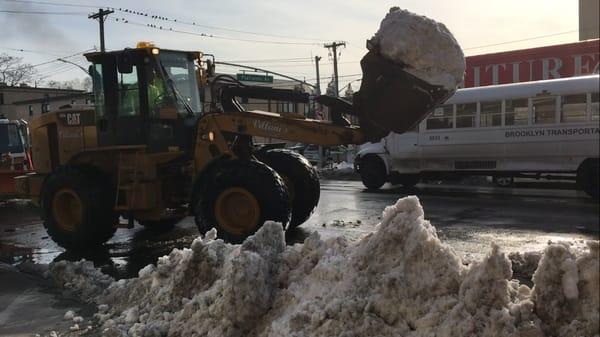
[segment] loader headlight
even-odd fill
[[[158,55],[160,52],[158,48],[152,48],[151,53],[154,55]]]
[[[214,134],[211,130],[208,134],[208,138],[210,142],[214,141]]]

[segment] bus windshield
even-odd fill
[[[176,95],[177,109],[179,113],[186,113],[186,103],[195,114],[201,112],[201,108],[198,85],[196,77],[194,64],[193,60],[189,59],[187,54],[174,52],[164,51],[159,56],[160,64],[164,71],[168,81],[170,80],[175,89],[173,94]]]
[[[20,153],[24,152],[22,141],[19,132],[18,126],[14,124],[0,124],[0,153],[4,154],[9,153]]]

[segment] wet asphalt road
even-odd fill
[[[374,192],[365,190],[360,182],[352,181],[324,180],[322,184],[321,200],[313,216],[299,228],[288,233],[288,243],[302,242],[312,231],[318,231],[323,238],[341,235],[353,240],[374,230],[384,207],[407,195],[418,195],[424,208],[426,216],[437,229],[441,239],[449,244],[467,261],[480,258],[488,252],[492,243],[498,243],[506,252],[540,250],[550,241],[571,240],[583,246],[584,240],[599,238],[599,203],[578,191],[534,187],[505,189],[485,186],[419,185],[413,189],[385,186],[382,190]],[[120,229],[104,248],[81,255],[65,252],[48,238],[35,209],[22,204],[9,203],[0,207],[0,262],[16,264],[24,260],[46,263],[62,259],[78,260],[84,258],[93,261],[107,272],[118,278],[135,276],[139,269],[176,248],[187,247],[198,234],[191,217],[184,219],[171,231],[162,233],[149,231],[138,225],[131,229]]]

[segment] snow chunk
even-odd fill
[[[397,7],[393,7],[382,21],[379,30],[369,42],[371,50],[376,47],[384,58],[407,66],[406,71],[433,85],[443,86],[448,90],[454,90],[463,80],[465,69],[465,61],[463,52],[454,37],[444,24],[435,21],[426,17],[415,14]]]
[[[73,319],[75,316],[75,312],[70,310],[66,312],[63,318],[65,320],[73,320]]]

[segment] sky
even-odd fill
[[[339,50],[340,89],[349,83],[358,88],[360,75],[359,61],[366,52],[365,43],[377,30],[381,21],[391,6],[397,6],[444,23],[454,35],[467,56],[578,41],[578,0],[505,0],[501,1],[463,0],[411,0],[397,1],[375,0],[305,0],[301,1],[279,0],[194,0],[145,1],[139,0],[31,0],[0,0],[0,52],[22,57],[26,63],[37,64],[99,47],[98,21],[86,18],[97,7],[114,7],[116,12],[110,15],[105,27],[106,45],[109,50],[135,46],[137,41],[151,41],[161,48],[195,50],[215,55],[217,61],[233,61],[271,70],[311,82],[315,82],[314,56],[321,56],[321,86],[325,87],[333,72],[331,56],[322,44],[334,41],[345,41],[347,45]],[[82,70],[66,63],[52,62],[37,67],[39,81],[64,80],[86,77]],[[87,68],[87,63],[82,56],[74,56],[67,59]],[[237,69],[218,65],[217,72],[236,73]],[[46,14],[13,13],[17,12],[42,12]],[[130,13],[124,10],[143,13],[149,16]],[[164,17],[169,20],[153,19],[152,16]],[[149,28],[148,23],[164,29]]]

